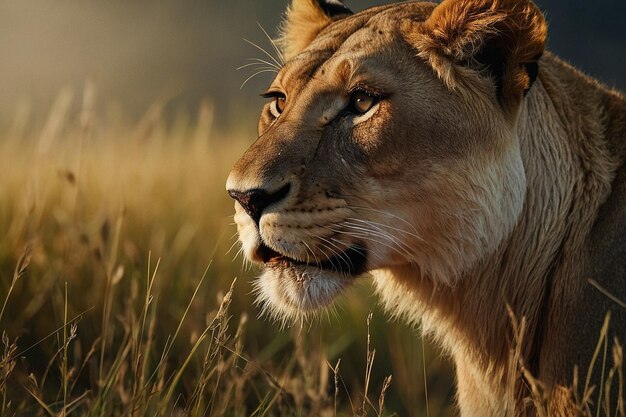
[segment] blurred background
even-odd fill
[[[251,62],[251,58],[270,59],[260,48],[272,51],[268,36],[274,37],[287,1],[147,0],[0,0],[0,333],[0,415],[116,416],[121,415],[235,415],[347,415],[454,416],[452,370],[437,348],[417,337],[418,330],[389,319],[378,307],[368,280],[363,279],[337,309],[315,321],[283,329],[258,316],[250,283],[257,272],[242,264],[232,223],[233,204],[223,189],[231,165],[255,139],[257,119],[263,99],[259,97],[271,80],[272,73],[261,73],[242,86],[255,68],[236,69]],[[540,0],[549,24],[549,49],[613,88],[626,89],[626,1]],[[384,2],[346,0],[354,12]]]
[[[89,79],[97,86],[100,104],[128,119],[139,118],[154,101],[165,100],[168,104],[168,113],[194,109],[203,98],[210,97],[216,104],[216,122],[223,126],[232,122],[234,114],[244,110],[257,111],[260,101],[258,95],[269,82],[271,74],[264,73],[240,89],[251,70],[236,71],[252,57],[261,57],[262,53],[242,40],[247,39],[267,49],[270,45],[259,25],[274,36],[287,0],[248,1],[186,0],[89,1],[3,0],[0,7],[0,128],[6,128],[14,119],[16,111],[30,109],[32,119],[41,121],[61,88],[71,87],[78,92]],[[537,4],[545,11],[549,25],[549,48],[584,71],[610,86],[622,89],[626,87],[626,27],[623,23],[626,3],[619,0],[605,0],[599,3],[581,0],[538,0]],[[355,11],[390,1],[349,0],[345,3]],[[254,126],[256,120],[248,118],[239,122]]]

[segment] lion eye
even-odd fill
[[[364,114],[368,112],[379,100],[379,99],[365,92],[361,91],[356,91],[351,96],[350,110],[357,114]]]
[[[278,118],[283,111],[285,107],[286,103],[286,97],[283,95],[277,95],[271,103],[270,106],[270,111],[273,117]]]

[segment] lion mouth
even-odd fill
[[[333,301],[356,281],[356,277],[366,271],[366,251],[359,246],[354,245],[332,257],[305,261],[284,255],[262,243],[253,254],[257,261],[263,262],[266,267],[261,275],[254,285],[257,295],[257,301],[262,307],[262,313],[285,322],[305,318],[315,314],[333,303]]]
[[[366,271],[367,254],[364,248],[356,245],[351,247],[344,252],[329,258],[321,259],[316,259],[312,261],[304,261],[292,258],[282,254],[270,248],[262,243],[258,249],[256,255],[268,267],[285,267],[302,266],[311,267],[325,271],[336,272],[351,276],[358,276]]]

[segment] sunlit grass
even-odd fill
[[[214,128],[212,105],[206,101],[195,114],[168,121],[162,114],[163,105],[155,104],[137,125],[116,124],[98,113],[93,90],[89,86],[79,100],[66,92],[60,95],[42,129],[31,128],[26,120],[18,120],[0,140],[0,234],[0,330],[4,330],[0,373],[1,415],[113,416],[174,415],[425,415],[424,374],[429,388],[429,415],[449,414],[452,384],[448,367],[429,349],[426,371],[416,330],[388,321],[377,308],[366,278],[339,306],[337,314],[282,331],[266,319],[257,317],[249,283],[256,271],[244,271],[242,258],[233,259],[237,249],[232,222],[232,204],[224,190],[224,181],[233,162],[251,142],[255,133],[239,126],[225,131]]]
[[[455,415],[450,367],[418,337],[417,330],[388,320],[378,309],[366,278],[340,303],[336,313],[281,331],[265,318],[258,318],[249,282],[257,271],[245,269],[242,258],[236,258],[237,244],[232,219],[232,205],[223,188],[230,167],[255,136],[240,126],[224,131],[213,128],[213,106],[206,101],[195,114],[167,121],[158,102],[137,125],[128,126],[99,117],[92,88],[88,86],[78,104],[67,91],[59,96],[44,127],[37,129],[20,119],[0,140],[0,234],[0,331],[0,416],[42,415],[59,416],[144,416],[148,415],[219,416],[440,416]],[[577,369],[573,394],[578,412],[583,416],[624,415],[624,401],[612,405],[609,392],[623,393],[623,356],[621,344],[608,338],[608,315],[589,369]],[[526,400],[539,416],[550,416],[546,388],[528,372],[518,349],[510,351],[511,389],[517,386],[516,375],[523,375],[529,391]],[[518,347],[525,335],[525,319],[512,317]],[[598,374],[600,385],[590,377]]]

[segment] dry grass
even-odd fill
[[[338,316],[283,331],[257,315],[250,292],[254,271],[242,271],[242,259],[233,259],[234,228],[231,224],[232,205],[222,187],[230,167],[255,134],[242,128],[222,133],[213,128],[212,104],[206,102],[195,115],[167,122],[162,114],[163,105],[155,104],[140,123],[132,126],[99,117],[92,88],[88,86],[78,105],[67,92],[60,95],[43,129],[31,130],[27,120],[18,120],[0,141],[0,234],[0,328],[3,332],[0,361],[0,416],[142,416],[146,415],[205,416],[446,416],[456,414],[451,404],[453,384],[449,367],[408,328],[388,321],[377,308],[366,280],[340,305]],[[612,390],[623,392],[623,353],[619,343],[608,340],[606,323],[592,364],[575,383],[576,407],[582,416],[624,416],[623,400],[613,408],[607,394]],[[527,404],[541,416],[550,416],[545,390],[526,370],[518,352],[512,350],[510,367],[524,375],[529,394]],[[520,343],[524,336],[525,321],[512,318]],[[596,372],[604,384],[593,384],[588,376]]]
[[[257,315],[250,292],[254,271],[242,271],[242,259],[233,259],[232,205],[222,186],[232,163],[251,141],[255,132],[242,128],[221,132],[213,127],[211,103],[205,103],[196,114],[167,121],[162,114],[163,105],[155,104],[139,124],[130,126],[100,114],[92,88],[88,85],[83,96],[76,99],[68,92],[61,93],[43,129],[33,129],[27,120],[16,120],[12,129],[0,138],[0,234],[0,328],[3,332],[0,363],[0,415],[110,416],[177,415],[263,416],[268,415],[424,415],[422,345],[412,329],[388,321],[376,308],[366,279],[353,294],[353,300],[341,304],[338,316],[283,331]],[[427,350],[430,415],[448,415],[452,384],[448,368],[431,350]]]

